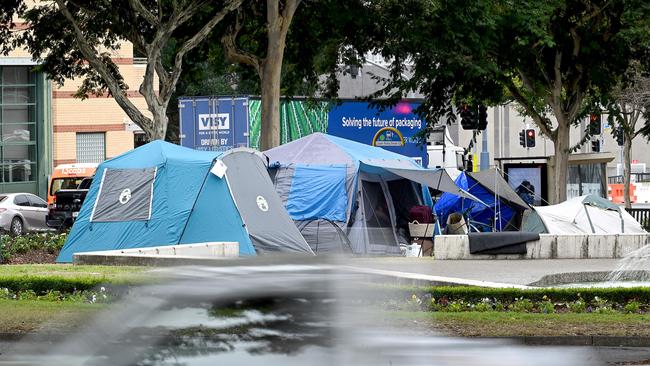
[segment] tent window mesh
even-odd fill
[[[384,192],[380,183],[375,182],[363,181],[362,183],[365,217],[366,225],[368,232],[370,244],[375,245],[396,245],[395,239],[393,232],[389,208]]]
[[[105,133],[76,133],[77,159],[77,163],[102,163],[105,159]]]

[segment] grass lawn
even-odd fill
[[[0,265],[0,277],[21,275],[44,276],[84,277],[91,276],[113,278],[119,278],[142,274],[151,267],[119,266],[80,265],[64,264],[22,264],[20,265]]]
[[[533,336],[563,336],[582,335],[631,336],[650,336],[650,315],[628,314],[568,313],[558,314],[509,313],[491,312],[412,312],[399,311],[395,312],[386,312],[384,318],[389,324],[424,330],[438,331],[452,335],[474,337]]]
[[[82,301],[15,300],[0,299],[0,333],[24,333],[42,330],[55,332],[72,330],[85,323],[96,312],[109,306],[105,304],[93,304]],[[104,281],[113,283],[130,282],[151,277],[146,272],[151,267],[101,266],[85,266],[66,264],[30,264],[26,265],[0,265],[0,283],[6,285],[15,282],[20,283],[21,279],[25,279],[25,284],[28,288],[35,283],[39,283],[41,287],[49,285],[56,286],[65,281],[74,285],[96,281],[100,283]]]
[[[51,331],[70,331],[87,322],[89,317],[108,306],[105,304],[93,304],[77,302],[29,301],[31,300],[0,300],[0,333],[20,333],[35,332],[40,330]]]
[[[16,265],[0,265],[0,283],[13,280],[27,277],[37,279],[41,281],[60,279],[70,281],[87,281],[120,283],[125,282],[138,282],[141,280],[153,279],[153,275],[149,272],[152,268],[148,267],[124,266],[84,265],[61,264],[20,264]]]

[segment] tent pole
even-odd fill
[[[624,233],[625,233],[624,228],[624,220],[622,216],[622,212],[620,211],[619,210],[619,215],[621,222],[621,232]]]
[[[587,205],[585,204],[583,204],[583,206],[585,210],[586,215],[588,219],[592,232],[593,233],[595,234],[595,229],[594,227],[588,211]]]
[[[501,215],[497,216],[498,209],[500,212],[500,203],[498,200],[498,196],[497,191],[498,189],[497,184],[497,180],[496,176],[498,173],[496,168],[495,167],[494,186],[495,187],[494,194],[495,204],[494,217],[494,221],[493,232],[497,231],[496,230],[497,221],[497,217],[501,218],[500,217],[500,216]],[[499,223],[499,227],[501,230],[501,226]]]

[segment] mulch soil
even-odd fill
[[[2,264],[46,264],[55,263],[58,253],[51,253],[45,250],[38,249],[40,250],[33,250],[26,253],[18,254],[12,254],[10,258]]]

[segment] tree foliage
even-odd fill
[[[279,144],[279,101],[282,94],[294,95],[298,93],[311,95],[324,91],[326,96],[333,96],[339,88],[335,77],[341,61],[357,54],[361,50],[366,49],[369,42],[367,38],[359,37],[359,27],[369,26],[378,27],[372,18],[359,17],[366,9],[365,2],[358,0],[343,1],[339,0],[306,1],[296,0],[280,1],[276,0],[259,0],[248,2],[238,10],[237,14],[230,17],[230,23],[221,39],[227,62],[247,66],[258,76],[262,99],[262,122],[261,145],[263,150]],[[354,48],[357,52],[347,52]]]
[[[16,40],[22,44],[26,44],[33,57],[39,61],[39,67],[59,85],[69,78],[82,78],[83,82],[76,95],[83,98],[91,94],[100,95],[108,92],[134,123],[143,129],[149,139],[164,139],[168,121],[166,111],[182,71],[185,55],[200,44],[226,15],[240,6],[243,0],[207,1],[203,0],[55,0],[42,2],[26,11],[23,16],[30,24],[29,30]],[[119,68],[111,56],[130,41],[136,54],[146,58],[145,76],[137,91],[145,98],[149,115],[138,109],[127,94],[130,86],[126,84]],[[168,64],[163,62],[164,52],[173,56]]]
[[[3,0],[0,4],[0,53],[7,55],[10,51],[14,49],[13,39],[14,39],[13,35],[17,29],[17,25],[15,21],[17,16],[21,14],[25,11],[26,7],[23,0]]]
[[[476,100],[490,105],[506,99],[515,101],[555,145],[555,201],[563,201],[566,196],[570,128],[579,123],[595,102],[607,95],[633,60],[641,58],[647,51],[650,38],[647,22],[650,7],[645,1],[609,0],[551,0],[547,1],[495,0],[476,2],[452,1],[384,0],[373,3],[374,12],[381,15],[380,22],[388,28],[375,46],[384,56],[393,60],[391,78],[379,95],[389,96],[393,100],[399,98],[407,91],[418,90],[427,97],[421,111],[432,121],[455,119],[453,104]],[[411,68],[414,77],[408,79],[402,77],[405,68]]]
[[[360,57],[369,47],[371,40],[361,34],[358,29],[380,29],[380,25],[373,21],[372,17],[358,17],[367,10],[363,2],[356,0],[321,0],[302,2],[292,21],[292,25],[287,35],[281,73],[280,94],[287,99],[296,96],[337,98],[339,85],[337,76],[345,65],[360,62]],[[187,55],[185,67],[176,89],[176,96],[217,95],[239,94],[250,95],[258,95],[262,94],[260,77],[255,69],[244,64],[233,63],[227,59],[221,38],[236,19],[233,15],[218,25],[207,40]],[[265,31],[266,19],[263,9],[264,2],[248,3],[241,10],[244,14],[240,16],[241,27],[236,38],[236,45],[239,49],[262,58],[266,56],[267,46],[267,39]],[[168,111],[170,122],[170,132],[168,136],[173,139],[178,129],[178,111],[175,104],[170,104]]]

